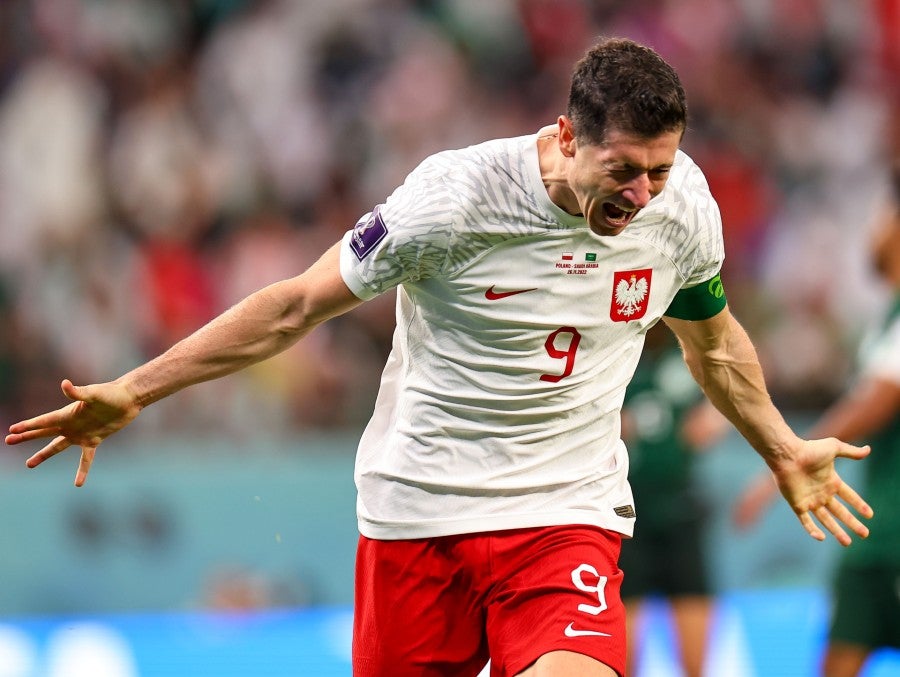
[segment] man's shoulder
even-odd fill
[[[664,190],[652,200],[650,204],[643,210],[643,222],[657,224],[661,221],[677,225],[692,231],[699,227],[703,229],[721,222],[718,206],[711,192],[705,176],[699,167],[689,155],[680,150],[677,154]]]
[[[534,142],[532,136],[491,139],[462,148],[445,150],[435,153],[422,162],[406,181],[421,193],[443,195],[448,204],[460,209],[477,209],[494,208],[529,200],[526,196],[533,187],[529,172],[529,164],[537,160],[529,155],[529,142]],[[518,201],[514,196],[524,196]]]
[[[482,173],[486,171],[495,170],[499,167],[507,166],[511,161],[518,162],[523,155],[529,142],[533,140],[533,136],[514,137],[490,139],[459,148],[443,150],[432,155],[424,162],[442,166],[452,166],[456,169]]]
[[[708,182],[705,175],[699,165],[685,152],[679,149],[676,154],[675,162],[672,168],[666,187],[666,191],[670,191],[676,194],[682,199],[691,199],[708,200],[712,198]]]
[[[705,177],[697,164],[684,152],[678,151],[665,189],[648,204],[623,234],[632,237],[639,238],[665,252],[679,267],[685,280],[697,283],[710,278],[718,270],[724,257],[721,215],[717,204],[710,191]]]

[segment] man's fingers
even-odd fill
[[[58,434],[62,423],[73,405],[67,405],[66,407],[31,418],[14,424],[9,427],[10,434],[7,438],[7,443],[13,444],[38,438]]]
[[[837,492],[837,496],[841,498],[846,503],[861,515],[866,518],[871,518],[874,513],[873,509],[867,503],[854,489],[843,481]]]
[[[61,387],[66,397],[76,401],[71,404],[53,411],[10,425],[9,432],[5,439],[6,444],[18,444],[43,437],[47,437],[60,434],[61,428],[77,409],[81,400],[79,393],[81,388],[74,385],[67,379],[62,382]]]
[[[797,515],[806,531],[815,539],[819,541],[825,541],[825,534],[816,524],[808,512],[804,512]]]
[[[58,426],[53,427],[39,428],[16,433],[11,432],[5,439],[5,443],[9,445],[13,445],[37,439],[57,435],[61,432]],[[12,432],[13,427],[9,428]]]
[[[870,445],[866,445],[861,447],[842,442],[839,446],[835,457],[843,457],[858,460],[868,456],[871,451]]]
[[[60,386],[63,393],[67,398],[74,400],[81,399],[77,397],[77,389],[74,385],[71,380],[65,379],[61,382]]]
[[[851,539],[835,519],[827,506],[820,506],[814,510],[817,519],[836,539],[842,545],[846,546],[851,543]]]
[[[33,468],[39,465],[48,459],[67,449],[72,444],[63,436],[58,436],[50,443],[26,460],[26,467]]]
[[[75,479],[75,487],[81,487],[85,482],[96,452],[96,447],[83,447],[81,456]]]
[[[34,431],[45,430],[55,426],[57,422],[52,418],[56,412],[51,412],[10,425],[9,429],[9,433],[16,436],[26,434],[33,433]]]
[[[868,528],[842,503],[833,497],[827,505],[828,510],[841,522],[852,530],[858,536],[862,538],[866,538],[869,532]]]
[[[11,425],[5,440],[7,444],[17,444],[41,438],[53,437],[52,441],[26,460],[26,467],[35,468],[47,460],[73,446],[81,446],[81,454],[75,477],[75,485],[79,487],[85,483],[96,453],[96,449],[103,438],[104,416],[97,416],[96,412],[84,411],[92,386],[74,386],[70,380],[66,379],[61,382],[61,389],[64,395],[74,402],[64,407]],[[115,413],[116,408],[100,402],[101,415],[110,410]]]

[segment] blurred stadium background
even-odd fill
[[[801,429],[845,386],[861,331],[888,300],[866,265],[866,236],[887,193],[890,155],[897,152],[900,67],[899,0],[342,0],[3,0],[0,14],[0,424],[62,404],[57,383],[105,381],[157,352],[260,285],[301,271],[432,151],[533,131],[563,112],[570,66],[596,35],[624,35],[651,44],[679,69],[688,92],[692,122],[683,147],[703,166],[723,211],[727,244],[726,281],[732,308],[755,338],[776,400]],[[73,489],[74,458],[61,458],[26,474],[25,450],[7,449],[0,459],[0,677],[312,676],[349,675],[349,630],[355,529],[352,466],[355,442],[370,409],[393,326],[393,298],[381,298],[322,328],[289,352],[249,371],[181,394],[152,408],[125,434],[107,443],[85,489]],[[805,539],[786,505],[773,509],[757,529],[738,533],[729,521],[730,502],[762,463],[733,436],[699,461],[698,476],[715,511],[709,549],[719,601],[709,672],[715,677],[813,677],[828,615],[827,584],[837,546]],[[647,632],[645,677],[678,677],[669,657],[669,632],[661,605]],[[866,677],[900,675],[897,655],[879,655]]]

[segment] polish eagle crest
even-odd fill
[[[641,318],[646,312],[650,289],[652,269],[644,269],[642,270],[623,271],[615,273],[613,288],[613,296],[610,313],[611,317],[614,321],[627,321]]]

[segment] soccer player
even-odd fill
[[[687,125],[684,91],[674,70],[651,49],[623,39],[600,41],[575,65],[566,115],[532,135],[492,141],[427,157],[385,201],[367,214],[304,274],[265,287],[153,359],[111,382],[84,386],[61,382],[72,404],[11,426],[6,442],[16,444],[46,437],[52,440],[25,462],[32,468],[73,445],[82,449],[74,484],[84,484],[100,443],[154,402],[195,383],[224,376],[287,349],[319,324],[389,289],[398,288],[397,327],[372,416],[359,443],[355,472],[359,528],[352,665],[356,676],[477,675],[489,658],[494,676],[621,676],[625,669],[625,625],[617,560],[622,537],[631,535],[636,514],[627,480],[628,456],[620,437],[619,409],[647,330],[662,318],[677,335],[693,374],[710,398],[764,458],[807,532],[820,541],[828,530],[844,545],[868,530],[850,508],[867,517],[871,509],[834,471],[835,457],[862,458],[869,451],[834,439],[803,440],[791,430],[769,399],[754,347],[727,307],[719,272],[724,254],[719,213],[701,171],[678,147]]]
[[[900,164],[898,160],[894,172],[894,192],[896,199],[877,230],[872,247],[872,260],[877,271],[895,292],[885,317],[861,346],[858,376],[850,389],[835,402],[811,428],[812,435],[870,440],[876,450],[867,462],[865,485],[878,516],[871,523],[872,538],[842,554],[832,580],[833,607],[822,671],[823,677],[855,677],[860,674],[871,652],[880,648],[900,649],[900,498]],[[766,472],[746,490],[736,503],[735,516],[739,526],[746,527],[758,518],[762,510],[774,498],[776,490]]]

